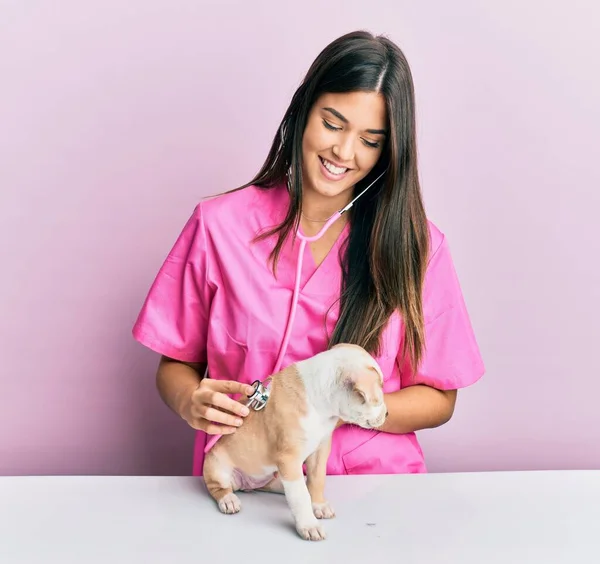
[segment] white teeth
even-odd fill
[[[334,165],[328,161],[324,159],[322,161],[326,169],[333,174],[340,175],[344,173],[349,169],[346,168],[338,167]]]

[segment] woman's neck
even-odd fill
[[[301,221],[301,227],[306,236],[312,236],[319,232],[330,217],[348,204],[351,198],[351,194],[343,193],[337,196],[327,197],[309,190],[305,190],[302,200]],[[348,220],[345,213],[330,229],[332,235],[339,234]]]
[[[344,207],[350,202],[352,195],[351,189],[336,196],[327,197],[308,189],[304,191],[302,198],[302,215],[305,220],[311,223],[318,223],[323,224],[335,213]]]

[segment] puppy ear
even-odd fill
[[[360,387],[357,382],[353,382],[352,391],[361,401],[362,403],[366,403],[367,401],[367,396],[364,390],[360,388]]]
[[[361,388],[361,382],[351,375],[346,374],[343,379],[343,383],[345,388],[349,394],[354,395],[363,403],[367,403],[367,395],[364,389]]]

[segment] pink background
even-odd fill
[[[591,13],[592,2],[493,1],[415,2],[398,0],[290,3],[292,15],[284,2],[110,1],[0,2],[0,474],[189,474],[193,433],[160,402],[153,383],[157,356],[133,342],[129,332],[153,276],[199,197],[243,184],[260,166],[291,94],[318,51],[339,34],[360,27],[389,34],[405,50],[413,69],[417,91],[421,172],[429,214],[449,238],[488,372],[482,382],[460,394],[454,419],[447,426],[420,434],[431,471],[600,467],[600,369],[597,362],[600,335],[599,194],[600,8]]]

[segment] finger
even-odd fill
[[[198,397],[192,407],[191,412],[192,417],[229,425],[235,425],[235,421],[246,416],[249,412],[248,408],[242,404],[225,396],[218,394],[212,394],[208,393]],[[218,402],[220,397],[229,409],[224,408],[214,404],[213,402]]]
[[[238,427],[242,425],[243,421],[242,419],[228,413],[215,408],[211,406],[205,406],[204,413],[202,413],[203,418],[209,421],[209,422],[218,423],[228,426],[234,427]]]
[[[210,422],[203,418],[196,417],[191,421],[190,425],[193,429],[197,430],[201,430],[210,435],[222,435],[231,434],[235,432],[238,428],[224,425],[220,425]]]
[[[246,406],[239,402],[230,398],[227,396],[219,392],[210,392],[207,394],[202,396],[202,403],[206,405],[207,404],[224,410],[230,413],[243,417],[248,416],[249,410]]]
[[[207,383],[212,390],[226,394],[242,394],[248,396],[252,395],[254,392],[254,387],[243,383],[229,380],[206,380]]]
[[[210,435],[226,435],[235,433],[237,430],[237,428],[211,423],[208,423],[206,427],[205,432]]]

